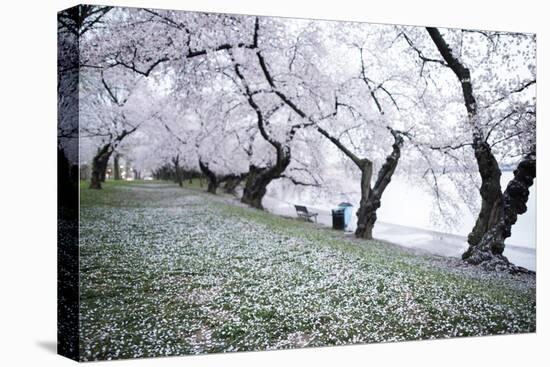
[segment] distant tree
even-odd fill
[[[90,189],[101,189],[101,183],[104,179],[109,160],[120,144],[137,130],[143,124],[153,119],[160,106],[150,105],[150,100],[157,97],[151,96],[150,91],[144,83],[140,83],[140,77],[136,77],[127,73],[116,73],[110,81],[107,80],[104,72],[90,71],[82,83],[83,95],[81,99],[81,116],[80,127],[83,138],[97,141],[97,149],[92,160],[92,167]]]
[[[113,179],[116,180],[121,180],[120,165],[120,154],[117,152],[115,152],[113,162]]]

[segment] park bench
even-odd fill
[[[307,220],[307,221],[311,221],[311,218],[314,218],[316,223],[317,221],[317,217],[318,213],[314,213],[308,212],[307,207],[298,205],[295,205],[296,212],[299,218],[303,218]]]

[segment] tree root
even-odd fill
[[[476,249],[469,251],[469,256],[462,259],[469,264],[479,266],[487,271],[506,272],[512,274],[527,274],[533,275],[537,274],[533,271],[520,266],[515,265],[508,260],[503,254],[494,254],[489,251],[483,251]]]

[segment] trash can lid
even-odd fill
[[[349,207],[354,206],[351,203],[347,202],[342,202],[337,206],[342,207]]]

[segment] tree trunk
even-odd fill
[[[479,190],[482,200],[481,208],[474,227],[468,237],[469,249],[461,256],[465,260],[470,257],[474,248],[478,246],[486,233],[498,222],[503,203],[502,191],[500,183],[501,171],[488,143],[484,142],[477,145],[474,149],[479,171],[482,181],[481,186]]]
[[[277,162],[275,165],[268,167],[257,167],[253,165],[250,165],[241,201],[242,202],[258,209],[263,209],[262,200],[266,193],[268,185],[274,180],[280,178],[280,176],[288,166],[290,164],[291,156],[289,148],[280,146],[277,150]]]
[[[504,195],[501,189],[500,182],[501,172],[490,146],[486,141],[483,131],[480,126],[476,100],[473,91],[470,70],[455,57],[449,46],[436,28],[427,27],[427,31],[444,59],[447,65],[454,73],[461,84],[465,105],[472,130],[472,144],[482,181],[480,192],[482,199],[482,206],[474,227],[468,238],[469,248],[462,256],[463,260],[476,265],[482,264],[486,269],[497,270],[506,269],[513,272],[523,269],[512,265],[502,254],[505,248],[504,241],[511,234],[511,226],[517,221],[517,215],[526,212],[525,204],[529,194],[528,189],[532,184],[535,176],[536,154],[536,148],[522,160],[514,173],[514,179],[509,183]]]
[[[241,182],[246,179],[247,175],[248,174],[243,174],[239,175],[231,175],[226,177],[224,181],[225,181],[223,188],[226,193],[234,195],[236,194],[236,189]]]
[[[392,146],[392,152],[387,157],[385,162],[379,170],[377,180],[373,188],[370,188],[370,179],[369,175],[372,176],[372,165],[366,165],[362,177],[362,197],[360,207],[358,211],[358,223],[356,231],[356,237],[367,239],[373,239],[372,234],[375,223],[377,219],[377,211],[381,204],[382,195],[390,182],[393,175],[398,164],[401,153],[401,147],[403,143],[403,138],[400,133],[392,130],[395,140]],[[365,189],[368,188],[368,194],[366,194],[367,199],[364,201]]]
[[[216,194],[218,186],[216,181],[214,180],[208,180],[207,192],[214,194]]]
[[[208,182],[207,191],[208,192],[214,194],[216,194],[217,189],[219,185],[219,181],[218,178],[214,172],[210,170],[207,163],[204,163],[200,158],[199,161],[199,166],[201,170],[201,171],[206,177]]]
[[[179,163],[179,154],[172,158],[172,160],[174,167],[175,178],[175,182],[181,187],[183,186],[183,173]]]
[[[106,181],[106,177],[108,168],[108,160],[103,167],[103,168],[100,172],[100,178],[101,182],[105,182]]]
[[[91,180],[89,188],[92,189],[101,189],[101,183],[107,169],[108,162],[110,157],[112,153],[112,144],[107,144],[97,150],[98,151],[92,162],[92,169]]]
[[[501,196],[499,203],[491,214],[493,218],[491,227],[486,230],[482,237],[476,245],[470,245],[468,251],[463,255],[463,259],[469,263],[476,265],[482,264],[483,267],[489,270],[505,270],[513,272],[528,272],[526,269],[512,265],[503,254],[505,246],[504,242],[511,234],[511,229],[517,220],[517,216],[526,212],[529,193],[529,188],[533,185],[536,174],[536,154],[534,148],[532,153],[526,155],[518,165],[514,173],[514,178],[509,182],[505,191]]]
[[[361,167],[361,195],[360,206],[357,212],[357,227],[355,233],[356,237],[368,239],[372,239],[372,231],[370,234],[368,231],[369,226],[367,225],[368,219],[368,212],[367,208],[368,200],[371,190],[371,186],[370,184],[372,176],[372,162],[366,158],[362,160],[363,163]]]
[[[121,180],[120,167],[119,158],[120,160],[120,155],[119,153],[115,153],[113,160],[113,170],[114,180]]]
[[[175,176],[176,174],[176,181],[179,187],[182,187],[183,185],[183,177],[181,167],[178,166],[176,169]]]
[[[249,173],[246,180],[241,201],[242,202],[258,209],[263,209],[262,200],[266,193],[267,187],[272,180],[276,178],[269,173],[269,168],[263,168],[252,165],[249,168]]]
[[[331,142],[350,159],[354,162],[361,172],[361,195],[360,206],[357,212],[357,227],[355,233],[357,238],[372,239],[372,233],[377,218],[376,213],[381,204],[382,195],[390,181],[399,161],[402,146],[404,141],[402,132],[388,128],[395,139],[392,148],[392,152],[387,156],[386,161],[379,170],[377,180],[373,189],[371,187],[371,182],[373,171],[372,163],[368,158],[361,159],[351,152],[345,145],[322,128],[317,127],[317,130]]]

